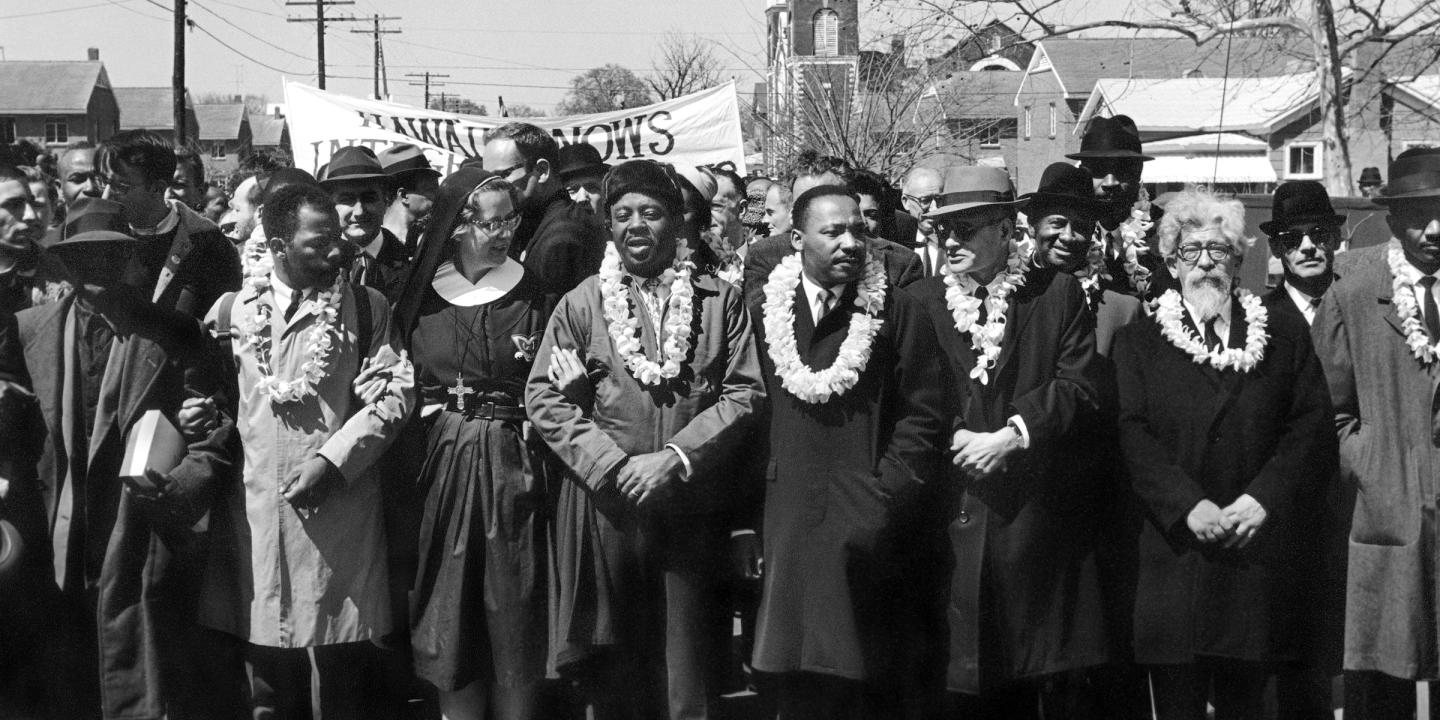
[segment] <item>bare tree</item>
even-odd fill
[[[1025,42],[1104,28],[1114,28],[1184,37],[1200,45],[1232,35],[1290,36],[1308,45],[1319,88],[1319,104],[1326,157],[1334,160],[1325,162],[1326,185],[1333,195],[1355,194],[1346,120],[1343,64],[1368,44],[1379,44],[1383,49],[1354,71],[1357,77],[1384,72],[1380,64],[1392,49],[1410,40],[1440,32],[1440,4],[1424,0],[1162,0],[1116,17],[1071,21],[1062,16],[1061,0],[875,0],[876,5],[910,9],[912,16],[925,19],[922,28],[933,34],[937,25],[973,29],[989,19],[1000,18],[1019,25]],[[1417,75],[1440,59],[1440,51],[1427,53],[1412,70]]]
[[[653,63],[652,72],[646,82],[659,100],[666,100],[695,92],[718,84],[722,76],[720,63],[704,40],[695,36],[671,32],[660,41]]]
[[[645,105],[652,102],[649,89],[644,81],[628,68],[615,64],[610,64],[591,69],[571,80],[571,90],[557,107],[557,114],[564,115],[598,113]]]

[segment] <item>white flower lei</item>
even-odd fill
[[[958,276],[950,272],[948,266],[944,269],[943,278],[946,287],[945,300],[953,319],[956,330],[962,334],[970,333],[972,346],[976,352],[976,363],[969,376],[983,384],[988,384],[988,371],[996,365],[1005,333],[1008,299],[1017,288],[1024,285],[1024,256],[1017,246],[1012,245],[1005,272],[993,279],[988,287],[989,293],[985,301],[987,313],[986,323],[977,329],[975,324],[979,317],[979,309],[982,301],[965,291],[960,285]]]
[[[764,288],[763,322],[768,342],[768,354],[785,389],[806,403],[825,403],[834,395],[841,395],[857,383],[870,358],[873,342],[884,321],[878,316],[884,307],[886,282],[883,264],[873,255],[867,258],[865,275],[857,289],[856,305],[865,311],[851,315],[847,336],[841,345],[836,359],[830,367],[819,371],[810,370],[799,357],[794,329],[795,317],[793,308],[796,287],[801,283],[802,261],[799,253],[789,254],[772,272]]]
[[[743,270],[744,262],[740,258],[737,251],[715,233],[711,231],[706,231],[702,234],[702,238],[718,258],[718,264],[715,271],[717,277],[730,283],[739,286],[743,279]]]
[[[324,362],[334,345],[335,323],[339,315],[343,293],[344,274],[338,272],[333,286],[320,292],[315,299],[317,320],[304,331],[302,343],[306,356],[301,366],[300,376],[291,380],[281,380],[273,375],[271,370],[272,320],[274,309],[264,298],[264,293],[270,286],[269,276],[273,263],[266,252],[263,260],[249,255],[254,243],[250,240],[246,246],[246,265],[249,271],[244,285],[253,289],[257,297],[256,311],[243,330],[245,344],[253,349],[261,377],[256,386],[263,393],[269,395],[273,403],[282,404],[300,401],[316,392],[316,386],[325,376]]]
[[[1160,327],[1163,336],[1176,347],[1190,355],[1195,363],[1200,364],[1207,362],[1218,370],[1235,369],[1245,373],[1251,370],[1263,359],[1268,336],[1266,329],[1268,314],[1259,297],[1242,288],[1236,295],[1244,311],[1244,318],[1247,325],[1245,349],[1226,348],[1218,351],[1209,349],[1192,329],[1183,324],[1182,315],[1185,311],[1182,304],[1182,296],[1178,291],[1169,290],[1159,298],[1154,316]]]
[[[1415,358],[1425,365],[1432,363],[1440,353],[1440,339],[1429,338],[1423,326],[1419,307],[1414,294],[1414,284],[1406,280],[1408,262],[1398,241],[1392,240],[1387,247],[1387,259],[1392,276],[1392,300],[1406,336],[1406,342]]]
[[[649,360],[638,338],[639,322],[634,315],[629,296],[623,282],[624,274],[619,254],[612,243],[607,243],[599,275],[604,315],[615,350],[638,381],[645,385],[658,385],[679,375],[683,361],[689,353],[693,304],[691,277],[694,266],[684,239],[680,239],[672,266],[675,276],[671,284],[667,311],[663,325],[663,336],[658,339],[664,364]]]

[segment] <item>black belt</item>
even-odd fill
[[[446,400],[444,406],[445,410],[463,415],[468,418],[475,418],[505,422],[524,422],[528,419],[523,407],[514,406],[498,405],[492,402],[477,402],[463,398],[457,399],[452,396]]]

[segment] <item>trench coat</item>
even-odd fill
[[[1188,664],[1200,655],[1255,662],[1299,660],[1315,628],[1305,606],[1315,601],[1303,577],[1324,548],[1313,532],[1313,505],[1305,500],[1322,491],[1336,464],[1336,443],[1328,428],[1333,413],[1306,325],[1283,313],[1267,319],[1264,359],[1251,371],[1219,370],[1198,363],[1163,336],[1158,322],[1148,318],[1121,329],[1114,347],[1120,393],[1121,446],[1146,520],[1141,530],[1134,635],[1136,661],[1145,664]],[[1186,524],[1187,515],[1204,498],[1224,509],[1244,493],[1256,499],[1267,512],[1267,522],[1244,549],[1200,542]],[[1244,347],[1247,327],[1240,301],[1232,301],[1228,347]]]
[[[976,361],[969,334],[959,334],[946,303],[944,278],[928,278],[910,288],[926,309],[951,372],[956,376],[946,405],[953,410],[949,429],[991,432],[1002,429],[1011,415],[1019,415],[1030,435],[1030,444],[999,478],[976,482],[948,464],[957,506],[947,519],[950,549],[955,559],[949,599],[950,655],[947,687],[954,692],[977,693],[1006,681],[1100,664],[1111,656],[1097,567],[1098,533],[1114,519],[1115,509],[1092,458],[1077,440],[1077,429],[1095,422],[1098,407],[1094,333],[1079,284],[1071,275],[1034,271],[1010,297],[1002,349],[986,385],[968,377]]]
[[[1354,486],[1356,495],[1349,540],[1344,666],[1345,670],[1378,671],[1395,677],[1437,680],[1435,624],[1440,615],[1436,602],[1436,498],[1440,491],[1440,417],[1435,414],[1440,363],[1423,364],[1410,353],[1393,302],[1392,276],[1386,260],[1386,244],[1338,254],[1336,267],[1339,277],[1321,302],[1312,331],[1334,404],[1342,481]]]
[[[891,288],[881,315],[883,324],[873,341],[870,357],[854,386],[823,404],[805,403],[783,388],[768,352],[762,304],[750,306],[761,347],[761,363],[771,400],[770,445],[763,516],[764,580],[753,659],[755,669],[774,673],[803,671],[877,683],[912,682],[922,672],[938,674],[944,663],[931,655],[931,640],[943,637],[943,529],[929,514],[929,494],[943,481],[941,445],[945,420],[943,378],[935,336],[922,307],[903,289]],[[859,311],[854,283],[842,291],[837,308],[815,324],[801,283],[794,296],[795,337],[800,358],[811,368],[831,367],[848,332],[850,316]]]

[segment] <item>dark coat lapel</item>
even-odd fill
[[[861,310],[854,305],[856,295],[856,283],[850,283],[841,293],[833,310],[817,323],[813,321],[808,300],[805,296],[803,283],[797,290],[796,302],[805,309],[795,308],[797,346],[802,359],[812,370],[822,370],[832,365],[836,358],[840,347],[848,333],[850,315]],[[809,338],[802,337],[802,328],[812,330]]]
[[[1025,301],[1041,296],[1042,288],[1029,289],[1022,286],[1008,300],[1006,311],[1006,326],[999,356],[997,357],[996,366],[991,372],[992,383],[1002,373],[1013,356],[1025,326],[1030,316],[1030,303]]]
[[[49,441],[55,448],[64,445],[57,441],[63,437],[60,412],[62,401],[63,377],[68,359],[63,357],[63,323],[74,301],[73,295],[53,304],[20,314],[20,325],[26,338],[24,351],[27,367],[40,410],[46,422]],[[25,330],[27,314],[34,320],[31,329]],[[57,458],[61,464],[65,458]],[[63,448],[67,454],[70,448]]]
[[[89,445],[90,455],[88,462],[93,463],[97,453],[104,445],[103,439],[114,429],[124,430],[129,427],[165,366],[168,357],[157,343],[136,335],[117,335],[114,340],[120,348],[112,353],[101,386],[102,403],[97,409],[94,431]],[[112,408],[106,408],[102,398],[117,397],[116,405]]]

